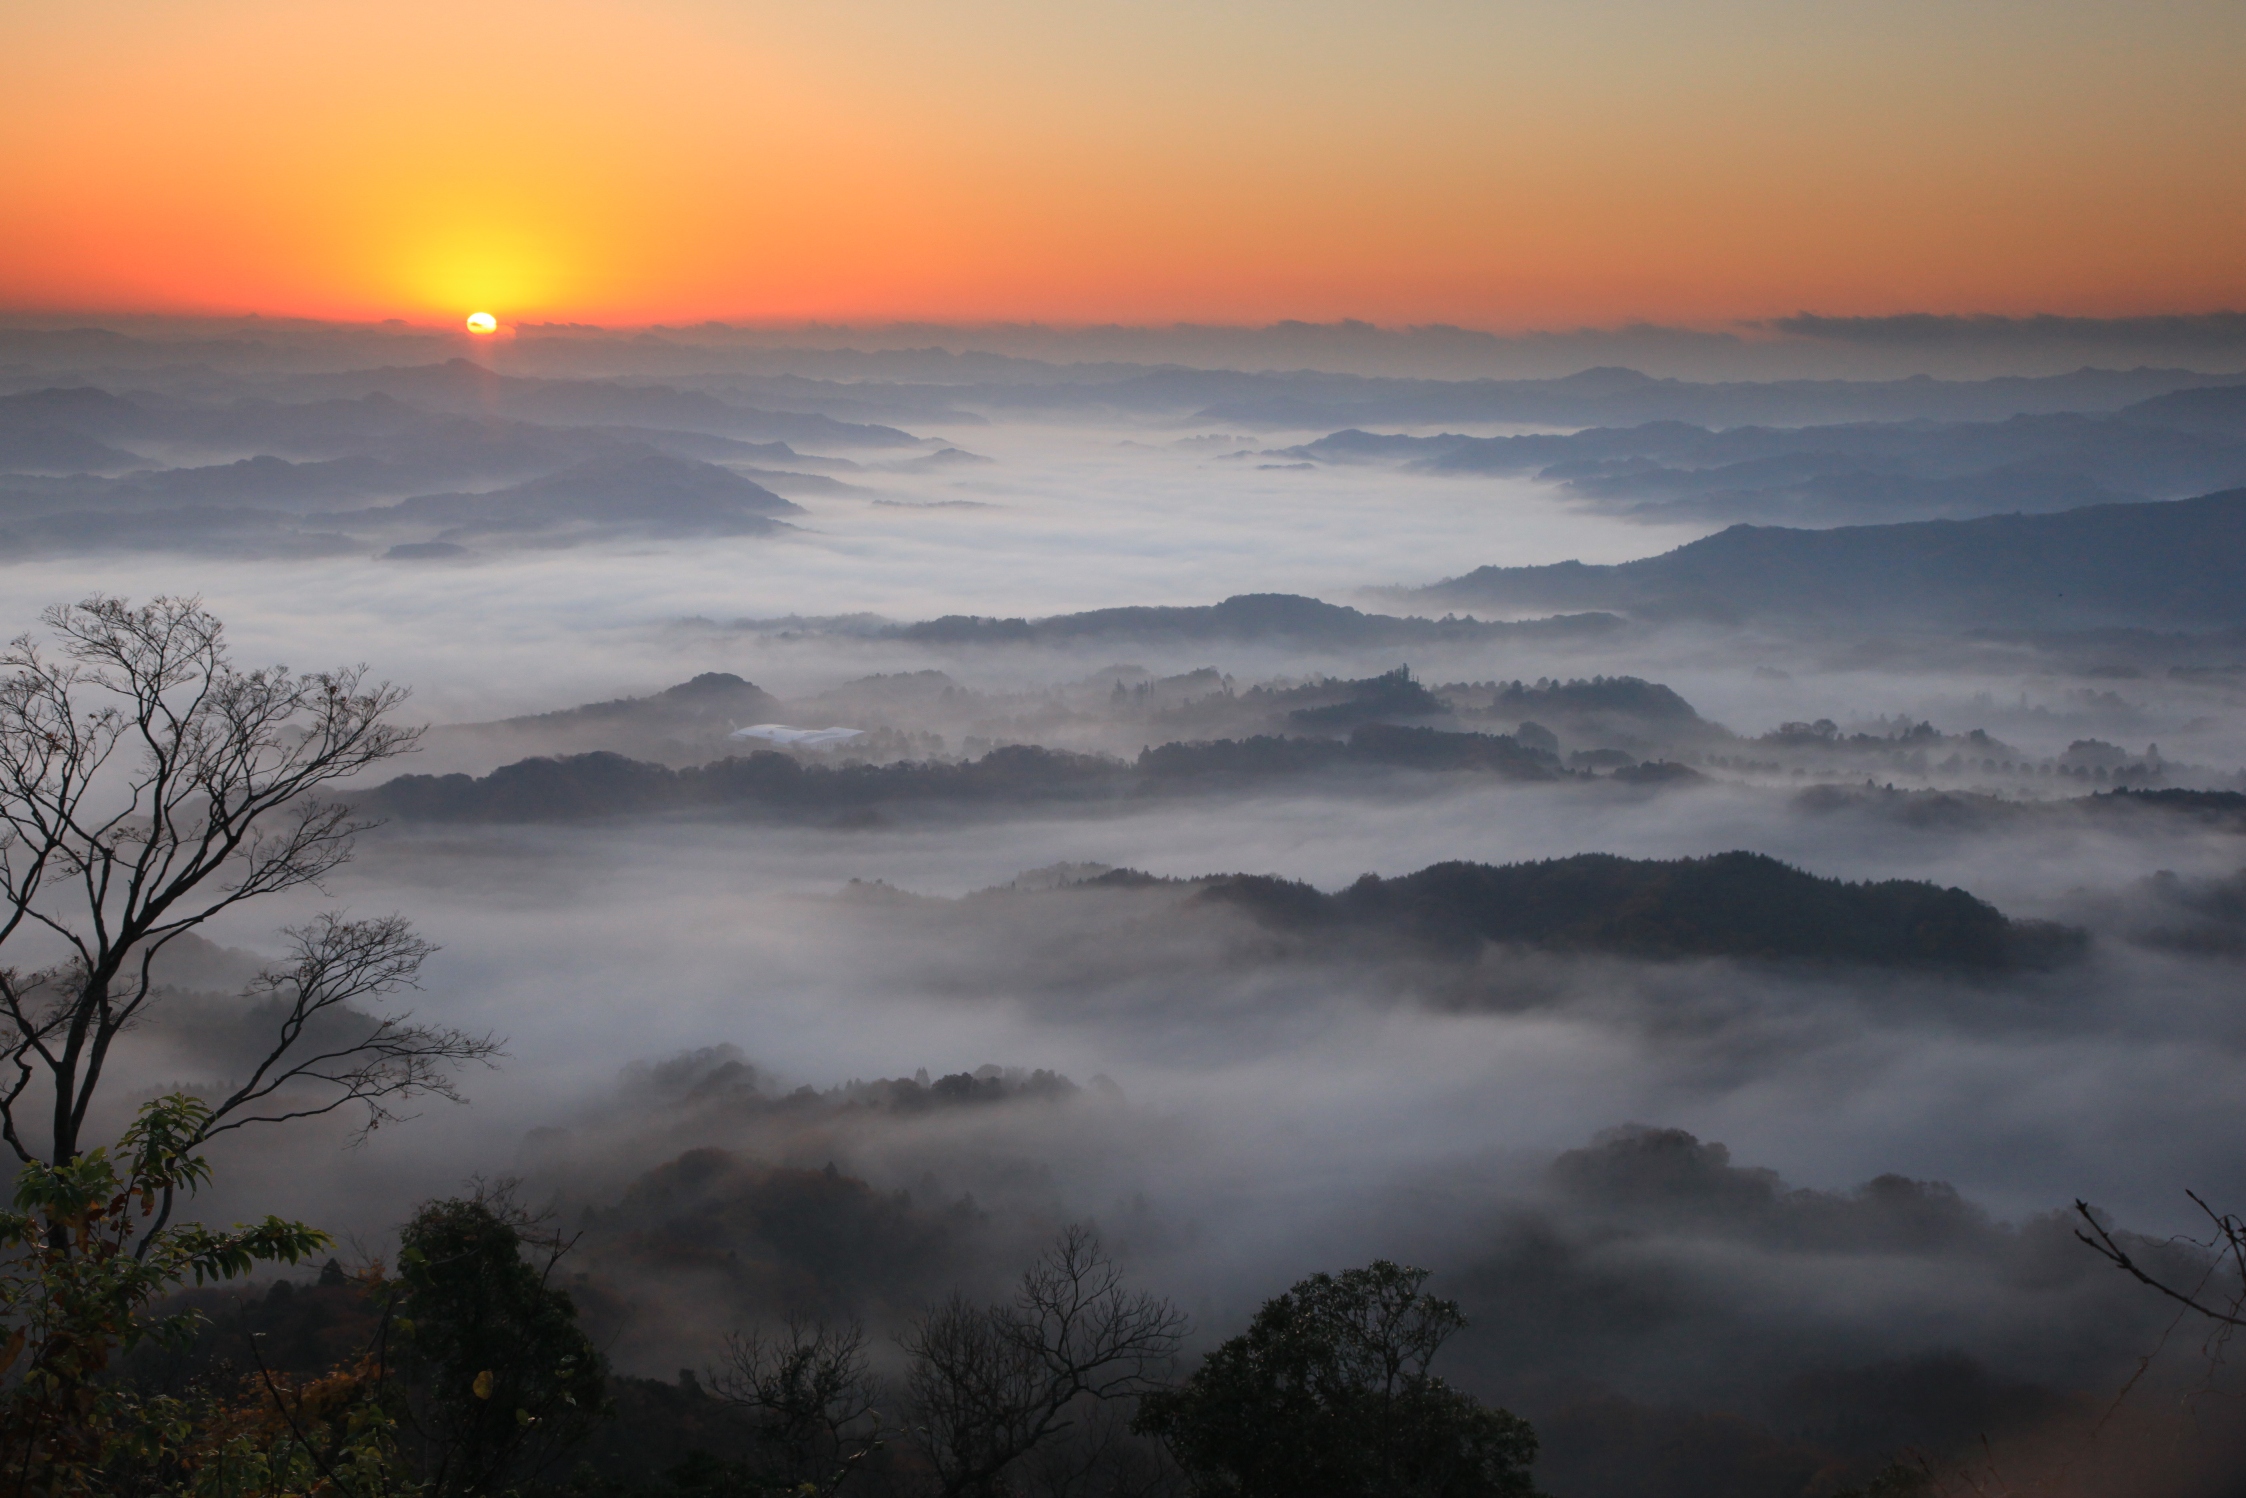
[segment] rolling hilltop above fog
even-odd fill
[[[1193,880],[1160,880],[1120,870],[1088,882],[1126,887],[1183,887],[1197,900],[1235,908],[1263,927],[1333,950],[1391,941],[1470,960],[1488,943],[1662,960],[1720,956],[1779,961],[1810,960],[1994,972],[2055,961],[2078,947],[2079,935],[2045,925],[2015,922],[1963,890],[1907,880],[1855,883],[1816,877],[1762,855],[1734,852],[1698,859],[1655,861],[1596,854],[1502,867],[1452,861],[1386,880],[1370,874],[1330,895],[1299,881],[1236,874]]]
[[[1392,464],[1433,480],[1535,480],[1568,506],[1625,521],[1833,524],[2065,509],[2105,501],[2164,499],[2246,483],[2246,388],[2236,378],[2157,368],[1987,380],[1693,382],[1604,366],[1545,380],[1440,380],[1122,365],[1064,366],[950,356],[866,355],[840,380],[831,351],[769,351],[744,370],[718,345],[704,367],[651,378],[536,375],[533,350],[508,351],[509,373],[466,360],[277,372],[248,345],[220,352],[224,369],[164,365],[161,343],[0,334],[0,347],[118,352],[119,365],[1,376],[0,459],[0,544],[19,557],[152,550],[275,559],[369,554],[412,560],[565,545],[770,534],[790,499],[862,497],[906,511],[987,508],[1010,480],[971,500],[951,492],[974,457],[876,417],[977,427],[998,419],[1059,430],[1090,424],[1171,436],[1165,472],[1190,464],[1196,487],[1265,486],[1264,469]],[[1378,423],[1548,428],[1511,436],[1366,432]],[[921,635],[998,638],[1005,628],[961,616],[921,625]],[[833,474],[936,486],[934,497],[878,496]],[[1271,450],[1231,431],[1325,431],[1317,440]],[[604,347],[631,368],[623,341],[572,342],[579,366]],[[926,380],[933,367],[965,378]]]
[[[348,462],[294,464],[264,456],[220,466],[114,478],[0,479],[0,543],[17,555],[165,550],[259,557],[350,555],[389,542],[394,560],[464,554],[463,541],[489,548],[526,544],[552,546],[603,540],[772,535],[783,527],[774,516],[800,513],[802,508],[733,468],[665,454],[639,443],[615,443],[593,456],[522,481],[476,492],[423,493],[391,503],[337,508],[348,500],[403,487],[406,474]]]
[[[834,741],[786,751],[768,747],[771,724],[737,730],[741,717],[768,717],[786,706],[741,678],[712,672],[658,694],[496,723],[434,729],[430,742],[457,756],[537,752],[484,774],[407,774],[358,795],[366,810],[415,822],[534,823],[693,815],[854,828],[888,825],[891,816],[1094,814],[1192,799],[1272,793],[1345,799],[1437,795],[1498,783],[1562,783],[1635,797],[1710,780],[1799,786],[1811,777],[1842,799],[1812,794],[1799,807],[1820,814],[1862,802],[1902,824],[1987,825],[2008,806],[1999,793],[2128,821],[2141,809],[2236,819],[2239,776],[2082,738],[2055,754],[2024,751],[1980,729],[1956,735],[1899,719],[1847,734],[1831,721],[1791,722],[1751,739],[1703,719],[1671,689],[1635,678],[1446,684],[1439,697],[1400,669],[1377,677],[1236,689],[1212,668],[1126,691],[1120,679],[1096,677],[1073,696],[1045,696],[1034,720],[937,674],[857,681],[796,706],[856,703],[878,728],[828,730]],[[954,758],[942,733],[1011,723],[1066,741],[1145,742],[1132,758],[1017,741]],[[2153,793],[2117,799],[2085,795],[2102,788]],[[1899,778],[1931,801],[1892,789]]]
[[[2127,406],[2114,415],[2022,414],[1980,423],[1922,420],[1797,427],[1755,425],[1716,430],[1675,420],[1556,434],[1491,437],[1382,434],[1350,429],[1269,456],[1322,464],[1394,463],[1431,476],[1527,475],[1559,485],[1570,498],[1596,510],[1649,521],[1740,520],[1820,525],[1973,516],[2013,510],[2054,511],[2108,501],[2172,499],[2246,484],[2246,384],[2179,390]]]
[[[789,440],[845,448],[923,448],[930,445],[896,428],[741,407],[700,392],[599,381],[546,381],[507,376],[458,358],[445,364],[292,377],[279,388],[217,399],[148,391],[54,386],[0,396],[0,543],[16,556],[121,551],[177,551],[257,557],[344,555],[395,545],[395,559],[462,555],[468,542],[483,550],[605,541],[773,534],[776,516],[798,511],[779,491],[813,496],[853,492],[821,470],[853,470],[852,461],[798,452]]]
[[[1511,621],[1387,616],[1294,594],[1243,594],[1212,605],[1119,607],[1031,619],[956,615],[909,623],[862,616],[822,619],[741,620],[733,629],[788,635],[820,633],[951,646],[1057,646],[1105,641],[1122,643],[1168,641],[1209,642],[1278,641],[1337,647],[1380,646],[1510,639],[1595,639],[1621,626],[1614,616],[1594,612],[1539,620]]]
[[[1133,376],[1104,391],[1106,401],[1152,409],[1193,407],[1194,419],[1270,429],[1312,429],[1376,422],[1424,424],[1443,421],[1593,427],[1669,420],[1723,427],[1753,423],[1787,426],[1825,422],[1990,419],[2035,412],[2110,410],[2171,391],[2236,381],[2237,375],[2213,376],[2182,370],[2082,370],[2070,375],[1946,382],[1922,377],[1892,381],[1796,380],[1717,382],[1655,378],[1633,369],[1604,366],[1558,379],[1446,381],[1366,378],[1313,373],[1155,372]]]
[[[554,425],[627,424],[662,429],[723,432],[737,437],[851,447],[912,448],[922,445],[912,434],[879,424],[839,421],[819,413],[768,410],[743,406],[703,392],[666,385],[600,380],[551,380],[499,373],[467,359],[455,358],[440,365],[409,366],[303,376],[291,382],[299,390],[325,398],[361,398],[378,394],[436,409],[472,410]]]
[[[2246,623],[2246,488],[2179,501],[2095,506],[2048,515],[1998,515],[1972,520],[1801,530],[1740,525],[1658,556],[1623,564],[1486,567],[1400,596],[1420,605],[1501,610],[1614,610],[1647,619],[1795,620],[1832,628],[2221,629]]]

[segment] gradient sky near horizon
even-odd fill
[[[1063,322],[1361,318],[1508,328],[1909,311],[2117,314],[2246,306],[2246,7],[2235,0],[1704,0],[1383,0],[967,0],[633,0],[0,0],[0,305],[23,310],[228,312],[421,319],[485,307],[517,320],[1019,318]]]

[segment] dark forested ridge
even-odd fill
[[[1051,645],[1117,639],[1177,640],[1206,642],[1281,639],[1368,646],[1508,638],[1595,638],[1621,628],[1622,620],[1600,612],[1522,621],[1487,622],[1474,619],[1401,617],[1367,613],[1302,595],[1254,594],[1231,596],[1214,605],[1120,607],[1033,619],[956,615],[912,623],[862,620],[744,620],[741,627],[863,634],[940,645]]]
[[[481,777],[404,775],[359,796],[358,804],[369,812],[416,821],[489,822],[565,821],[722,807],[781,816],[851,811],[898,803],[1094,800],[1189,791],[1202,784],[1226,785],[1331,770],[1390,768],[1487,773],[1527,781],[1563,777],[1552,756],[1524,747],[1509,736],[1365,723],[1343,739],[1270,737],[1169,744],[1143,751],[1135,762],[1026,745],[1003,746],[971,761],[810,766],[779,752],[763,751],[680,771],[607,752],[521,760]]]
[[[1934,790],[1899,790],[1892,787],[1820,785],[1808,788],[1793,798],[1796,807],[1816,815],[1852,814],[1873,816],[1914,827],[1986,830],[2052,816],[2086,816],[2107,827],[2121,827],[2146,817],[2182,819],[2214,831],[2246,832],[2246,792],[2174,788],[2149,790],[2122,788],[2054,801],[2018,801],[1981,793]]]
[[[778,716],[784,706],[765,690],[729,672],[706,672],[641,699],[626,697],[481,725],[498,729],[572,727],[630,720],[637,726],[657,730]]]
[[[1962,889],[1906,880],[1853,883],[1818,877],[1759,853],[1731,852],[1702,858],[1643,860],[1600,854],[1501,866],[1447,861],[1392,880],[1369,874],[1332,895],[1300,882],[1240,874],[1193,882],[1200,900],[1237,907],[1271,928],[1345,942],[1393,938],[1466,956],[1488,943],[1661,960],[1700,957],[1821,961],[1992,972],[2048,962],[2076,949],[2081,937],[2047,923],[2015,921]],[[1146,879],[1121,870],[1103,878],[1122,885]]]
[[[2094,506],[2051,514],[1807,530],[1741,525],[1654,557],[1612,566],[1570,562],[1534,567],[1486,567],[1409,594],[1417,602],[1441,606],[1619,610],[1645,617],[1736,619],[1763,616],[1852,624],[2050,628],[2133,626],[2211,629],[2246,624],[2246,591],[2236,583],[2246,563],[2246,488],[2186,500]]]
[[[1512,782],[1587,781],[1592,772],[1565,768],[1553,753],[1515,736],[1375,722],[1359,724],[1346,738],[1282,735],[1167,743],[1144,749],[1132,760],[1025,745],[1002,746],[972,760],[819,765],[767,750],[679,770],[608,751],[522,759],[481,776],[405,774],[354,797],[360,811],[408,822],[525,823],[564,822],[716,810],[782,819],[875,813],[880,808],[1035,805],[1244,791],[1306,777],[1401,771],[1490,776]],[[1920,828],[1963,827],[2086,814],[2111,822],[2143,816],[2192,819],[2219,830],[2246,828],[2246,793],[2186,789],[2122,790],[2031,802],[1970,792],[1865,786],[1815,785],[1793,798],[1804,812],[1870,815]],[[1688,784],[1705,778],[1685,764],[1626,762],[1601,779],[1639,786]]]

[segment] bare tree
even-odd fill
[[[2091,1231],[2076,1230],[2077,1238],[2127,1275],[2215,1323],[2223,1338],[2246,1325],[2246,1221],[2235,1214],[2219,1213],[2195,1192],[2187,1191],[2187,1195],[2209,1220],[2213,1230],[2209,1240],[2183,1239],[2195,1249],[2211,1253],[2199,1280],[2187,1288],[2160,1278],[2135,1261],[2087,1202],[2077,1199],[2075,1209]],[[2220,1275],[2234,1282],[2219,1290],[2210,1288]]]
[[[324,787],[412,749],[420,731],[389,723],[406,691],[368,680],[364,666],[310,674],[235,666],[218,619],[191,599],[160,598],[136,608],[117,598],[99,597],[46,610],[47,644],[22,635],[0,653],[0,1078],[0,1135],[22,1162],[75,1160],[118,1037],[145,1019],[164,991],[155,968],[168,944],[244,902],[319,882],[350,857],[353,835],[370,825],[319,794]],[[288,931],[291,962],[264,972],[251,989],[275,1020],[272,1038],[246,1080],[217,1100],[196,1141],[255,1122],[302,1118],[363,1104],[368,1128],[392,1118],[396,1102],[423,1093],[454,1097],[451,1068],[498,1055],[495,1038],[368,1014],[357,1005],[411,986],[430,948],[399,918],[356,922],[328,914]],[[10,964],[36,938],[60,957],[30,969]]]
[[[868,1367],[865,1331],[856,1320],[839,1323],[790,1316],[777,1334],[758,1331],[729,1336],[721,1364],[710,1373],[716,1395],[752,1414],[772,1469],[791,1490],[831,1494],[884,1443],[878,1409],[880,1384]]]
[[[1108,1401],[1131,1398],[1153,1387],[1172,1362],[1186,1321],[1168,1301],[1128,1288],[1091,1227],[1069,1226],[1025,1275],[1011,1304],[978,1305],[957,1294],[920,1319],[900,1340],[911,1361],[907,1379],[919,1436],[944,1498],[985,1498],[1005,1492],[1004,1473],[1019,1460],[1072,1428],[1079,1410]]]

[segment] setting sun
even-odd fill
[[[470,314],[465,321],[466,328],[472,334],[482,336],[494,333],[498,326],[495,316],[488,312],[479,311]]]

